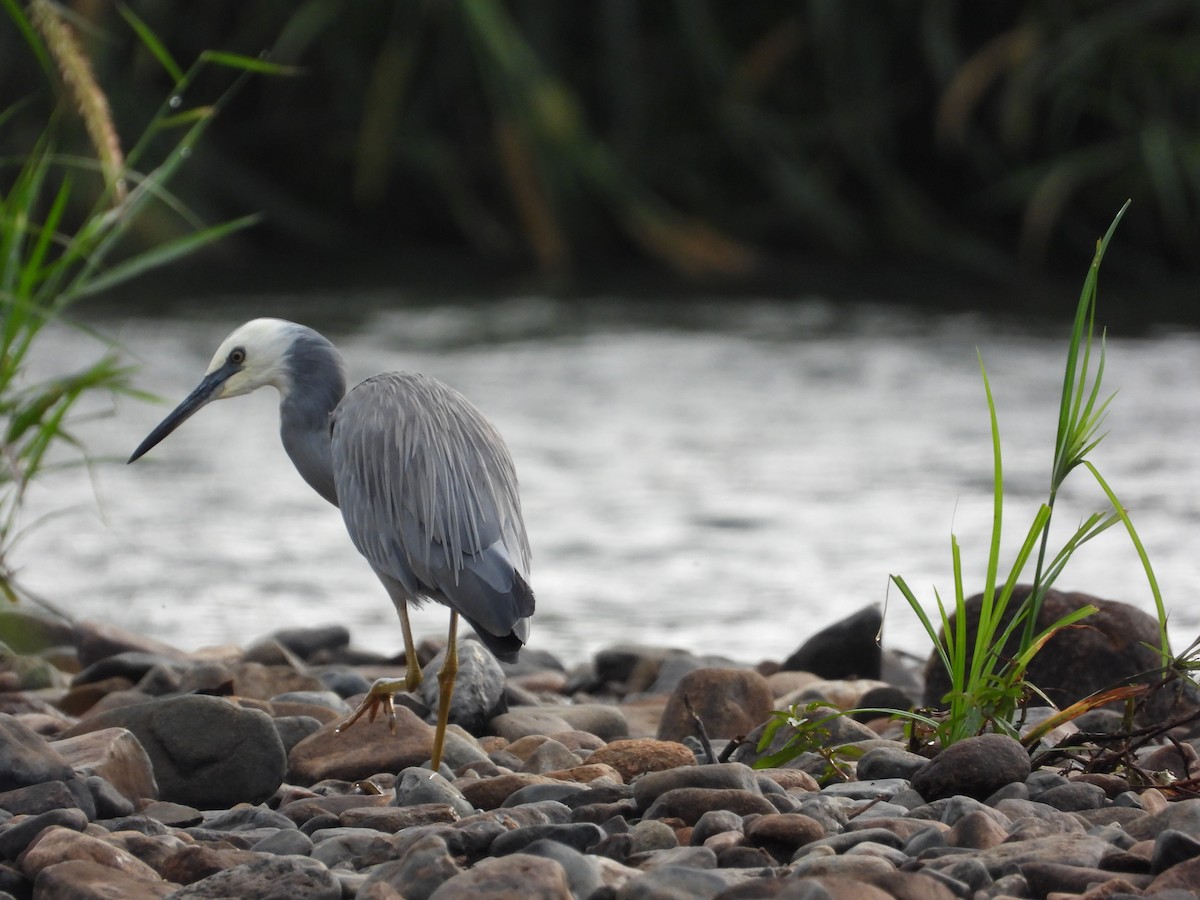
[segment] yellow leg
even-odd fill
[[[369,722],[373,722],[381,709],[386,713],[390,729],[394,734],[396,717],[394,703],[394,695],[401,691],[415,691],[422,681],[422,673],[414,642],[406,605],[399,605],[398,609],[401,621],[406,661],[406,674],[404,679],[381,678],[374,682],[363,701],[355,712],[334,730],[338,733],[342,733],[366,714]]]
[[[438,674],[439,691],[438,714],[431,760],[431,768],[436,772],[440,767],[444,744],[445,735],[458,665],[456,638],[458,613],[452,610],[444,664]]]

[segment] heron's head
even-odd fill
[[[279,319],[261,318],[245,323],[230,334],[218,348],[203,379],[187,398],[161,422],[133,453],[128,462],[135,461],[164,439],[190,416],[212,401],[242,395],[266,385],[273,385],[283,392],[288,390],[291,382],[288,366],[288,351],[300,333],[310,333],[301,326]]]

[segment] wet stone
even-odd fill
[[[606,836],[599,826],[589,823],[576,823],[574,824],[552,824],[528,826],[500,835],[492,842],[489,853],[494,856],[502,856],[523,851],[525,847],[535,841],[548,840],[563,844],[581,852],[585,852],[596,845]]]

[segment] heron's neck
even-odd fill
[[[280,417],[280,432],[284,447],[296,468],[307,483],[323,497],[336,506],[337,500],[332,468],[330,425],[330,415],[346,393],[346,383],[342,361],[335,348],[319,334],[306,329],[303,337],[293,343],[288,362],[290,384],[281,388]]]

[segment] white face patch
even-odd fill
[[[284,320],[271,318],[260,318],[248,322],[235,329],[222,343],[215,353],[207,371],[212,373],[230,362],[230,356],[240,349],[243,356],[242,369],[224,382],[218,396],[224,398],[242,395],[266,385],[273,385],[284,394],[291,385],[284,363],[285,355],[294,338],[295,324]]]

